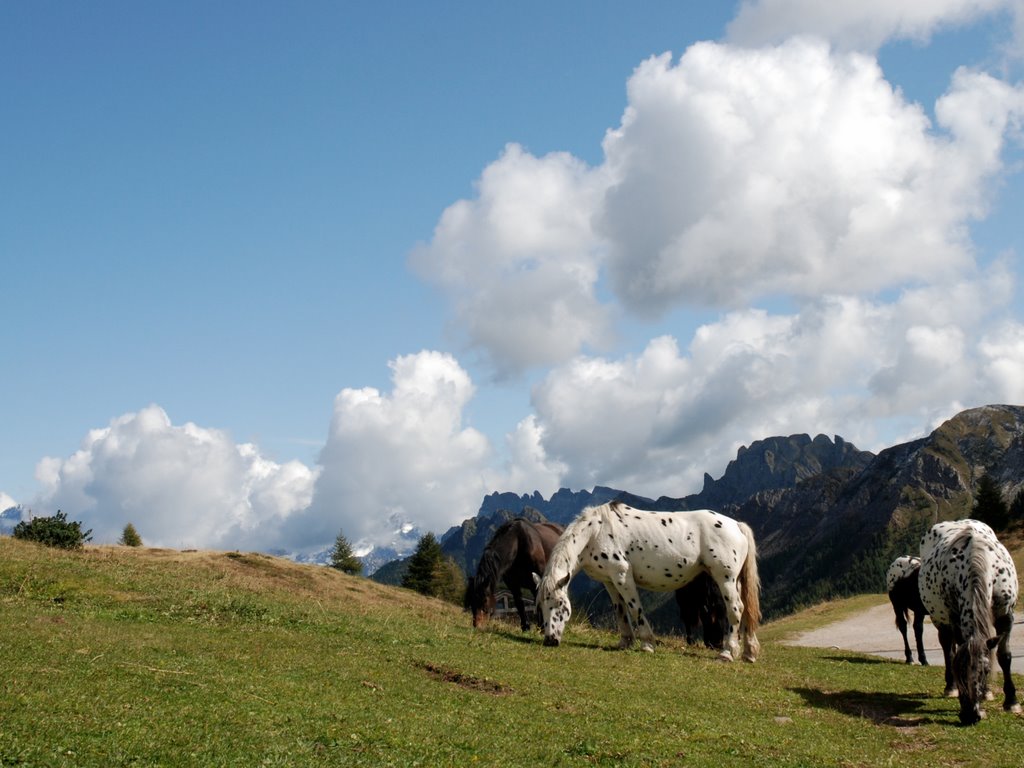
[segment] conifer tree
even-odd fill
[[[362,573],[363,564],[354,554],[350,544],[342,532],[339,532],[330,555],[330,566],[343,572],[352,575],[358,575]]]
[[[1002,496],[998,483],[990,474],[986,473],[979,479],[975,494],[973,513],[974,518],[986,523],[997,531],[1004,530],[1009,523],[1009,510]]]
[[[435,585],[435,575],[443,562],[444,558],[440,545],[433,533],[428,532],[419,541],[416,549],[409,562],[408,568],[402,580],[402,586],[429,596],[436,596]]]
[[[119,545],[133,547],[140,547],[143,543],[141,538],[132,523],[128,523],[124,529],[121,537],[118,542]]]

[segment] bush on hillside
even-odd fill
[[[132,523],[128,523],[124,529],[121,537],[118,542],[119,545],[133,547],[139,547],[143,545],[143,541]]]
[[[68,521],[65,514],[58,510],[55,516],[49,517],[36,517],[26,521],[22,521],[15,526],[13,533],[14,538],[40,543],[52,547],[72,550],[82,548],[83,544],[91,539],[91,529],[83,532],[81,528],[81,523],[77,521]]]

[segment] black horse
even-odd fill
[[[474,627],[483,627],[494,610],[499,581],[503,581],[511,592],[524,632],[530,628],[530,619],[522,597],[522,589],[529,589],[535,596],[536,590],[533,574],[544,574],[548,556],[564,529],[561,525],[549,522],[533,523],[520,516],[503,524],[495,533],[481,555],[476,574],[468,579],[464,605],[472,614]]]
[[[922,666],[928,666],[923,641],[923,624],[927,611],[922,602],[919,589],[918,581],[921,562],[919,558],[910,556],[903,556],[896,559],[889,567],[887,574],[887,591],[895,613],[896,623],[904,642],[906,664],[913,664],[913,656],[907,632],[909,614],[912,610],[914,616],[913,625],[919,661]]]
[[[713,578],[706,572],[702,572],[690,582],[676,591],[675,596],[688,645],[693,645],[698,642],[697,631],[701,628],[704,645],[711,649],[722,650],[724,638],[725,605],[720,592]]]

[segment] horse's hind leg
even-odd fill
[[[1009,646],[1010,636],[1013,620],[1013,616],[1011,614],[998,617],[995,624],[998,640],[997,657],[1003,676],[1004,701],[1003,706],[1004,710],[1016,713],[1021,713],[1021,707],[1017,700],[1015,687],[1012,680],[1011,671],[1012,653]]]
[[[928,666],[928,662],[926,657],[923,639],[924,612],[916,612],[914,616],[913,629],[915,636],[919,661],[922,666]],[[910,652],[908,646],[907,651],[908,664],[911,660]]]
[[[894,604],[895,616],[895,622],[904,642],[905,660],[907,664],[913,664],[913,656],[908,637],[908,631],[907,612],[905,608],[898,606]],[[914,629],[917,630],[916,617],[915,622]]]
[[[718,584],[725,606],[725,618],[726,622],[720,658],[727,661],[731,661],[737,658],[739,649],[738,632],[742,617],[742,604],[736,579],[728,574]]]

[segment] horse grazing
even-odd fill
[[[674,513],[651,512],[635,509],[618,501],[585,509],[565,530],[551,554],[543,578],[538,579],[537,603],[543,620],[544,644],[558,646],[571,612],[567,584],[580,569],[604,584],[616,609],[620,634],[619,648],[630,647],[638,635],[643,651],[654,651],[654,635],[644,614],[637,588],[658,591],[674,591],[706,571],[711,576],[725,601],[726,623],[721,658],[730,661],[736,657],[739,646],[738,637],[742,639],[744,660],[755,661],[760,647],[755,633],[760,622],[759,589],[755,543],[751,529],[745,524],[709,510]]]
[[[706,647],[717,650],[722,650],[724,636],[725,606],[720,593],[714,581],[707,572],[701,572],[691,582],[676,590],[675,597],[687,643],[693,645],[697,643],[697,635],[698,625],[702,630],[703,643]]]
[[[481,555],[476,574],[468,579],[464,607],[472,613],[473,626],[479,628],[484,626],[495,607],[499,581],[503,580],[511,592],[524,632],[530,628],[530,620],[522,596],[524,587],[535,594],[534,573],[543,573],[548,557],[563,530],[563,526],[547,522],[535,524],[520,516],[501,525],[494,534]]]
[[[913,664],[913,656],[907,633],[909,612],[914,614],[913,626],[919,662],[923,666],[928,666],[923,640],[923,623],[927,612],[921,600],[918,584],[921,562],[918,557],[908,556],[900,556],[889,566],[886,577],[887,592],[895,613],[896,625],[904,640],[906,664]]]
[[[1012,658],[1009,643],[1018,593],[1017,574],[1011,557],[990,527],[981,522],[970,519],[938,523],[922,538],[919,583],[921,600],[937,628],[945,663],[946,695],[958,694],[960,706],[959,718],[963,725],[975,724],[985,716],[981,704],[988,692],[992,648],[996,648],[998,661],[1003,674],[1004,710],[1021,712],[1010,672]]]

